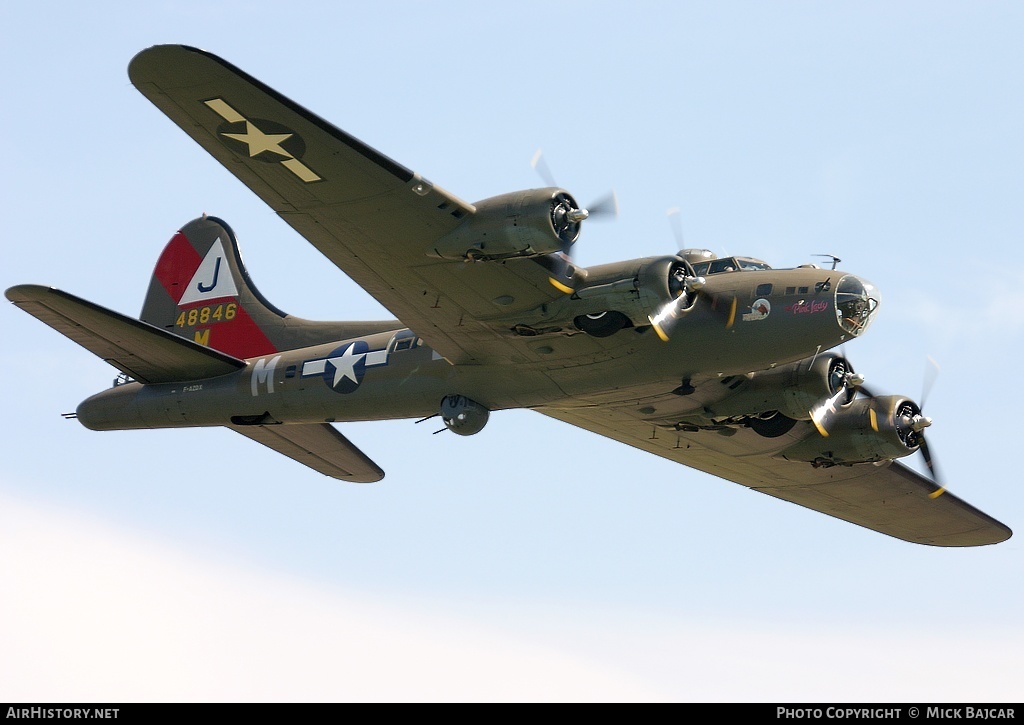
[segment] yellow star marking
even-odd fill
[[[222,135],[247,144],[249,148],[249,156],[254,157],[263,152],[268,151],[292,159],[292,155],[281,147],[280,144],[293,136],[293,133],[281,134],[265,134],[251,122],[246,120],[246,134],[222,133]]]
[[[279,145],[296,134],[293,133],[279,134],[266,134],[221,98],[216,98],[203,102],[214,112],[229,123],[246,122],[246,134],[221,133],[225,137],[245,143],[248,147],[250,159],[266,151],[285,157],[279,163],[305,183],[320,181],[321,177]]]

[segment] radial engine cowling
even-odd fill
[[[843,398],[844,403],[852,399],[854,392],[847,382],[847,376],[853,370],[845,358],[833,353],[826,353],[817,356],[812,360],[781,366],[771,370],[756,373],[733,394],[707,407],[712,417],[723,417],[777,411],[790,418],[800,420],[809,420],[811,409],[823,400],[831,397],[845,386],[848,392]]]
[[[546,188],[507,193],[475,203],[475,212],[457,228],[437,241],[432,252],[441,258],[457,260],[492,260],[519,257],[541,256],[565,250],[575,242],[579,236],[583,214],[573,198],[562,188]]]
[[[913,427],[913,421],[921,415],[919,406],[905,397],[897,396],[882,396],[870,398],[858,398],[841,408],[830,419],[826,437],[815,433],[782,452],[781,456],[789,460],[810,462],[823,466],[885,461],[908,455],[916,451],[920,445],[919,433]]]
[[[626,318],[635,327],[650,325],[649,315],[668,301],[676,298],[683,290],[688,269],[684,261],[674,255],[641,259],[587,268],[587,285],[576,291],[575,297],[585,305],[586,313],[577,317],[574,322],[578,329],[599,338],[615,332],[624,325],[606,327],[609,315],[625,322]]]
[[[463,396],[457,395],[448,395],[442,401],[440,411],[441,416],[446,427],[454,433],[465,436],[472,435],[479,432],[487,423],[489,416],[489,410],[483,406]]]

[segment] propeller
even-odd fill
[[[684,249],[684,236],[681,215],[681,211],[679,207],[673,207],[667,210],[667,214],[676,242],[676,248],[680,250]]]
[[[931,493],[929,497],[936,498],[946,490],[940,480],[937,465],[924,436],[919,433],[919,446],[925,463],[933,480],[939,487],[936,491]],[[940,369],[935,360],[929,356],[927,362],[923,379],[921,400],[920,407],[923,413],[925,403],[937,378]],[[932,424],[931,419],[927,417],[928,425]]]
[[[908,446],[912,447],[916,445],[921,454],[930,476],[937,488],[928,495],[932,498],[936,498],[945,492],[936,461],[924,434],[924,430],[932,425],[932,419],[924,414],[924,404],[936,380],[940,366],[929,356],[922,389],[921,403],[916,405],[908,401],[904,402],[896,412],[897,427]],[[838,408],[840,398],[847,389],[841,385],[835,394],[811,411],[811,419],[820,433],[827,438],[829,428]],[[874,401],[878,396],[864,385],[864,377],[851,371],[845,374],[846,383],[869,399],[869,411],[873,427],[876,419]]]
[[[557,187],[559,186],[549,168],[543,157],[542,149],[538,148],[534,154],[531,161],[531,166],[541,177],[547,186],[552,187]]]
[[[704,290],[705,277],[697,276],[695,277],[685,277],[681,282],[680,291],[676,297],[663,305],[658,311],[648,317],[654,330],[662,341],[669,341],[674,329],[685,313],[698,300],[705,300],[709,304],[711,312],[722,320],[726,329],[731,328],[735,320],[737,308],[737,297],[730,295],[715,295]]]
[[[865,391],[863,387],[865,380],[864,376],[853,372],[852,369],[848,369],[848,364],[844,362],[841,368],[831,373],[830,384],[835,385],[836,389],[834,394],[810,411],[811,420],[821,435],[827,437],[839,408],[842,404],[851,400],[856,389],[872,398],[876,397]],[[843,397],[847,397],[845,401],[840,402]]]
[[[674,273],[674,289],[676,296],[648,317],[659,338],[667,342],[670,338],[676,325],[697,300],[704,300],[709,304],[710,310],[714,315],[721,319],[726,329],[731,328],[735,320],[737,305],[737,300],[734,296],[721,294],[716,295],[705,290],[706,279],[700,276],[685,276],[685,268],[679,266]],[[680,207],[671,207],[666,212],[678,249],[685,249]]]
[[[585,208],[575,208],[567,202],[572,199],[565,194],[565,201],[553,209],[553,221],[557,229],[565,225],[579,224],[588,219],[600,219],[617,218],[619,209],[617,197],[613,189]],[[562,249],[549,257],[547,266],[551,272],[549,282],[556,288],[566,294],[571,294],[575,291],[574,284],[575,269],[569,251],[575,240],[563,242]],[[560,187],[543,157],[542,149],[538,148],[531,161],[531,165],[548,187]]]

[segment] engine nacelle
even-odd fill
[[[479,432],[486,424],[489,418],[489,410],[483,406],[463,396],[457,395],[448,395],[441,401],[440,414],[446,427],[454,433],[465,436],[472,435]]]
[[[559,188],[546,188],[507,193],[475,203],[476,210],[463,224],[436,242],[433,251],[438,257],[455,260],[494,260],[518,257],[541,256],[565,250],[578,239],[582,221],[586,216],[567,192]]]
[[[576,291],[575,298],[587,303],[591,309],[574,320],[575,327],[600,338],[626,326],[645,326],[650,324],[648,317],[654,309],[677,297],[683,289],[687,266],[680,258],[666,256],[648,258],[586,269],[587,284]],[[622,324],[612,327],[608,324],[616,318]]]
[[[829,419],[828,436],[814,434],[779,454],[787,460],[804,461],[823,466],[885,461],[909,455],[920,447],[920,437],[914,426],[915,419],[920,418],[920,408],[912,401],[902,396],[882,396],[873,398],[858,398],[842,407]]]
[[[750,379],[723,400],[709,404],[707,408],[710,418],[721,418],[778,411],[789,418],[800,420],[809,420],[811,409],[843,388],[847,387],[847,393],[842,402],[847,402],[853,398],[854,390],[847,383],[847,374],[853,371],[844,357],[834,353],[824,353],[814,358],[813,362],[808,360],[753,374]]]

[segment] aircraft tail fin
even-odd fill
[[[249,358],[273,353],[288,347],[281,333],[286,315],[268,303],[252,285],[240,257],[234,234],[226,224],[217,219],[204,216],[185,225],[167,244],[157,262],[140,317],[142,321],[238,358]]]
[[[153,273],[140,317],[142,321],[242,360],[278,352],[403,327],[396,321],[368,322],[315,322],[287,315],[264,298],[255,287],[242,261],[235,235],[225,222],[213,217],[204,216],[186,224],[172,238],[161,253]]]

